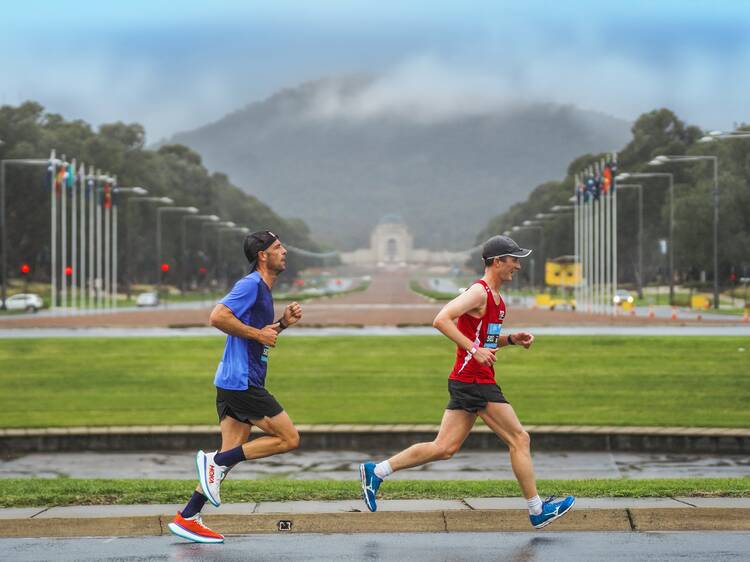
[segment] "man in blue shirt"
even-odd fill
[[[198,451],[196,458],[199,485],[188,503],[168,526],[175,535],[195,542],[210,543],[224,542],[223,536],[208,529],[202,522],[200,512],[207,500],[217,508],[220,504],[220,483],[233,466],[245,460],[261,458],[296,449],[299,444],[299,435],[291,419],[274,397],[264,388],[269,352],[275,345],[279,333],[302,318],[301,306],[296,301],[287,306],[281,318],[274,322],[271,289],[277,277],[285,269],[287,252],[276,235],[269,231],[259,231],[248,236],[244,243],[244,252],[251,266],[251,272],[235,284],[233,288],[212,311],[209,320],[210,324],[227,334],[225,349],[215,375],[214,383],[217,389],[217,412],[220,423],[222,442],[220,451],[209,453]],[[266,436],[248,441],[252,426],[258,427]]]

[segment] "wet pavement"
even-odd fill
[[[170,536],[123,538],[29,539],[1,539],[0,546],[5,558],[18,561],[127,560],[131,561],[164,560],[190,561],[195,560],[232,561],[256,560],[291,561],[371,560],[460,561],[506,560],[529,562],[539,560],[583,561],[618,560],[629,561],[710,560],[714,562],[745,559],[750,548],[750,534],[742,532],[659,532],[639,533],[617,532],[543,532],[432,533],[309,534],[280,534],[229,536],[224,544],[191,544]]]
[[[750,477],[750,455],[735,455],[653,454],[625,452],[538,452],[533,455],[536,476],[540,479],[627,479],[709,477]],[[136,479],[195,479],[194,452],[146,453],[141,453],[38,453],[0,460],[0,478],[32,477],[53,478],[58,477]],[[358,465],[365,460],[383,460],[395,452],[317,451],[296,452],[246,462],[232,472],[231,479],[277,479],[308,480],[312,479],[349,480],[356,478]],[[487,452],[468,451],[460,452],[451,459],[396,473],[390,478],[396,480],[443,480],[514,479],[507,451]]]

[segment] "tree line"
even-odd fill
[[[268,206],[231,183],[226,174],[210,173],[202,164],[201,156],[186,146],[174,144],[152,150],[145,148],[145,129],[139,124],[112,123],[101,125],[96,131],[83,120],[67,120],[58,114],[46,112],[40,104],[30,101],[19,106],[0,106],[0,159],[47,158],[54,147],[58,156],[65,155],[115,176],[119,186],[138,186],[147,188],[150,196],[172,197],[176,205],[197,207],[201,214],[213,214],[251,230],[268,229],[278,234],[284,242],[313,251],[321,249],[311,240],[309,230],[302,220],[282,218]],[[18,277],[21,264],[29,264],[31,280],[47,282],[50,277],[50,186],[43,168],[6,166],[6,182],[7,258],[9,277]],[[242,237],[232,234],[222,237],[214,230],[197,227],[195,222],[189,222],[191,228],[187,232],[187,256],[185,265],[189,283],[194,286],[208,283],[211,277],[234,279],[246,271],[247,263],[242,252]],[[151,283],[157,280],[160,274],[155,253],[156,219],[155,205],[138,204],[128,205],[125,197],[119,199],[121,225],[118,238],[120,283],[125,283],[126,235],[129,229],[131,252],[128,259],[133,281]],[[177,272],[182,269],[180,215],[168,213],[163,216],[162,235],[162,257],[172,264],[170,283],[178,285]],[[288,259],[288,278],[305,265],[305,258],[289,254]],[[223,263],[216,263],[219,253]]]
[[[657,168],[647,164],[658,155],[718,156],[720,201],[719,210],[719,282],[724,288],[735,284],[743,277],[750,277],[750,138],[725,139],[706,143],[698,142],[705,134],[698,127],[687,125],[668,109],[660,109],[639,116],[632,128],[633,139],[618,153],[618,172],[669,172],[674,174],[674,239],[675,281],[700,287],[712,282],[713,244],[713,165],[711,161],[665,164]],[[549,211],[553,205],[572,205],[569,199],[574,193],[575,176],[588,166],[602,159],[605,154],[586,154],[572,161],[563,180],[546,182],[536,187],[525,201],[514,205],[507,211],[491,219],[477,237],[477,243]],[[638,178],[620,183],[642,183],[644,200],[643,275],[645,283],[667,283],[667,259],[662,241],[668,238],[669,202],[666,179]],[[637,189],[624,189],[618,192],[618,275],[620,283],[636,283],[638,243]],[[544,260],[574,253],[573,215],[569,213],[544,222],[545,256],[537,256],[537,264],[543,264]],[[539,244],[539,231],[520,229],[511,234],[520,244],[532,247]],[[537,285],[543,281],[543,266],[537,265],[535,275]],[[741,126],[739,130],[750,131],[750,126]]]

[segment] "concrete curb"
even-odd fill
[[[738,428],[632,427],[606,426],[554,426],[528,425],[534,450],[603,451],[622,451],[729,454],[750,454],[750,429]],[[0,429],[0,454],[12,452],[14,454],[35,452],[187,450],[216,448],[219,443],[218,426],[126,426],[122,427],[89,427]],[[333,450],[392,450],[406,447],[416,442],[433,440],[439,427],[430,424],[334,425],[303,425],[298,426],[304,448],[310,449]],[[504,444],[485,426],[476,426],[466,441],[463,448],[477,450],[495,450]]]
[[[463,532],[507,532],[532,531],[526,510],[472,510],[466,511],[384,512],[380,513],[285,513],[238,515],[234,514],[205,516],[204,521],[208,526],[226,535],[284,533]],[[543,530],[570,531],[750,531],[750,509],[746,508],[685,508],[618,509],[575,509],[566,516]],[[162,516],[26,519],[4,519],[0,534],[2,538],[79,537],[121,536],[125,537],[170,535],[167,526],[172,517]]]

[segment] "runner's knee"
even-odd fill
[[[300,440],[299,433],[295,430],[282,438],[282,446],[285,452],[293,450],[299,448]]]
[[[508,443],[507,443],[510,449],[513,449],[526,451],[530,450],[530,437],[527,431],[523,430],[515,432],[509,436]]]
[[[444,443],[434,443],[439,460],[446,460],[452,458],[455,454],[460,448],[460,444]]]

